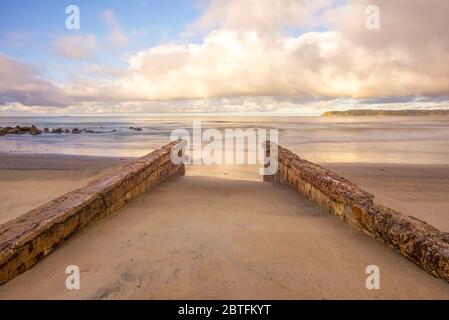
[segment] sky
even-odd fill
[[[325,111],[359,108],[408,109],[449,108],[449,1],[433,0],[188,0],[181,1],[56,0],[20,0],[16,1],[0,1],[0,115],[117,114],[163,112],[276,113],[319,114]],[[79,8],[79,30],[66,28],[66,7],[73,4]]]

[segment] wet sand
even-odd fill
[[[449,284],[427,274],[415,265],[380,242],[373,240],[318,208],[315,204],[284,186],[261,182],[255,167],[229,166],[188,166],[186,176],[175,178],[140,197],[118,212],[80,231],[30,270],[0,287],[0,299],[12,298],[63,299],[219,299],[371,299],[432,299],[449,299]],[[366,184],[367,191],[376,192],[377,199],[388,196],[404,209],[412,205],[398,194],[393,193],[380,183],[382,176],[378,175],[376,166],[339,164],[332,168],[358,183],[363,181],[363,175],[371,179]],[[424,185],[417,190],[424,200],[420,205],[445,202],[445,196],[436,201],[429,201],[442,193],[434,192],[448,187],[437,173],[434,177],[423,176]],[[65,287],[65,268],[69,265],[78,265],[81,271],[81,290],[68,291]],[[365,286],[365,267],[374,264],[380,267],[381,273],[381,290],[367,290]],[[27,172],[34,177],[34,185],[23,183],[21,197],[42,191],[35,185],[44,178],[34,175],[35,169]],[[1,170],[2,184],[19,183],[21,171],[14,177],[14,171]],[[403,176],[421,179],[415,171],[406,168],[393,179],[398,187]],[[62,180],[65,170],[50,170]],[[438,208],[432,207],[434,211],[426,209],[425,213],[437,212]],[[64,183],[68,187],[71,180],[69,176]],[[14,208],[14,196],[9,203]],[[93,177],[100,172],[94,170]],[[22,160],[16,159],[16,166]]]

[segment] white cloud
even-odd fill
[[[92,103],[126,106],[134,105],[133,110],[153,108],[160,103],[147,101],[181,101],[180,105],[186,105],[185,100],[192,101],[206,101],[204,106],[197,102],[189,104],[192,109],[206,107],[221,105],[224,111],[235,107],[234,103],[226,103],[220,98],[238,99],[246,97],[241,106],[242,110],[264,109],[258,103],[264,102],[271,106],[275,105],[262,97],[284,97],[290,101],[301,98],[330,101],[412,95],[449,96],[449,21],[445,15],[449,8],[449,2],[412,0],[383,1],[351,0],[338,8],[331,0],[309,1],[279,0],[267,1],[233,0],[228,1],[214,0],[209,3],[201,17],[187,28],[188,32],[199,32],[202,41],[167,42],[132,54],[128,61],[128,68],[114,73],[113,77],[101,77],[97,66],[90,68],[96,70],[96,77],[77,79],[63,87],[65,92],[78,101]],[[99,48],[95,37],[87,40],[88,45],[62,37],[60,46],[67,56],[77,59],[88,57]],[[113,12],[109,10],[101,15],[110,28],[110,44],[120,46],[127,42]],[[368,3],[380,6],[381,29],[377,31],[365,29],[365,7]],[[330,29],[298,34],[299,27],[309,26],[311,20],[318,21]],[[273,98],[280,111],[286,104]],[[167,108],[175,110],[178,102],[172,102]],[[247,102],[259,99],[257,104]]]
[[[328,1],[301,1],[279,0],[270,2],[258,1],[224,1],[218,0],[211,3],[194,26],[209,29],[200,44],[189,43],[185,44],[168,43],[138,52],[130,58],[128,74],[114,84],[116,96],[148,100],[240,96],[323,96],[360,98],[402,95],[436,95],[449,93],[448,19],[444,15],[446,4],[433,0],[424,6],[420,0],[397,1],[396,6],[389,2],[380,2],[382,31],[373,31],[365,28],[365,7],[370,1],[350,1],[346,6],[327,10],[326,19],[333,22],[334,31],[308,32],[296,37],[283,34],[281,28],[305,23],[310,16],[329,5]]]

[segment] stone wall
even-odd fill
[[[346,179],[329,170],[301,158],[287,149],[278,146],[278,170],[276,175],[263,177],[265,181],[273,181],[286,184],[306,197],[316,202],[320,207],[368,235],[382,241],[415,263],[430,274],[449,282],[449,233],[443,232],[414,217],[404,215],[391,209],[374,203],[374,196],[361,189]]]
[[[175,141],[153,152],[130,163],[111,174],[99,178],[91,182],[86,186],[68,193],[0,226],[0,285],[6,282],[30,268],[71,235],[88,224],[116,211],[133,199],[174,175],[183,174],[185,169],[183,164],[175,165],[170,161],[170,152],[179,142]]]
[[[121,208],[133,199],[174,175],[184,174],[184,164],[174,165],[170,160],[170,152],[179,142],[172,142],[162,148],[132,162],[113,173],[99,178],[91,182],[86,186],[68,193],[46,204],[0,226],[0,285],[6,282],[30,268],[71,235],[83,227]],[[301,158],[287,149],[278,146],[278,173],[274,176],[266,176],[263,180],[285,183],[308,198],[314,201],[323,209],[372,237],[381,240],[414,262],[426,271],[449,282],[449,235],[416,218],[408,216],[374,203],[374,196],[361,189],[346,179],[329,170]]]

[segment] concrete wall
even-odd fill
[[[183,174],[185,169],[183,164],[175,165],[170,161],[170,152],[178,142],[172,142],[162,148],[132,162],[113,173],[99,178],[91,182],[86,186],[68,193],[46,204],[0,226],[0,285],[4,283],[30,268],[71,235],[88,224],[120,209],[133,199],[174,175]]]
[[[273,181],[286,184],[306,197],[314,201],[323,209],[368,235],[382,241],[414,262],[424,270],[433,275],[449,282],[449,233],[443,232],[414,217],[404,215],[391,209],[374,203],[374,196],[363,190],[346,179],[329,170],[301,158],[287,149],[278,146],[278,171],[276,175],[263,177],[265,181]]]

